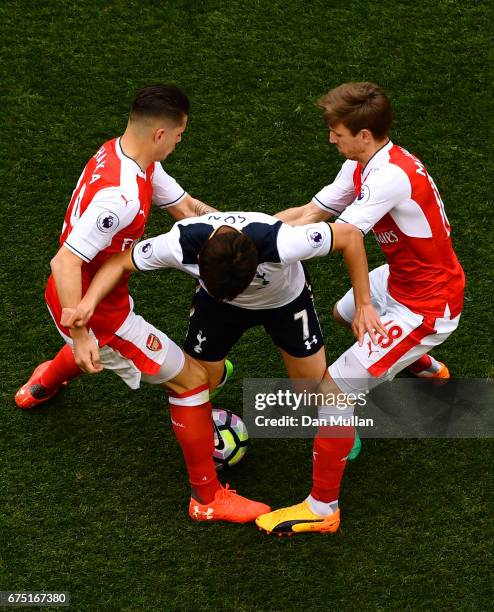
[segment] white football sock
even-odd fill
[[[429,356],[431,360],[431,366],[423,371],[426,372],[433,374],[437,373],[440,369],[440,363],[431,355],[429,355]]]
[[[307,498],[311,511],[315,514],[322,517],[332,514],[338,510],[338,499],[331,502],[324,502],[317,500],[310,494]]]

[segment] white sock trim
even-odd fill
[[[317,515],[323,517],[330,515],[334,513],[338,510],[338,500],[334,500],[330,502],[324,502],[317,500],[309,494],[309,495],[306,499],[312,512]]]
[[[170,405],[183,406],[195,406],[204,404],[209,401],[209,389],[205,389],[192,395],[184,397],[177,397],[169,394],[169,401]]]

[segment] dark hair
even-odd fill
[[[131,106],[130,113],[130,119],[151,118],[168,119],[179,125],[189,113],[190,109],[190,102],[187,96],[184,92],[174,85],[159,84],[146,86],[137,91]]]
[[[208,292],[218,301],[232,300],[245,290],[253,280],[258,264],[258,254],[254,242],[247,236],[236,231],[225,231],[225,233],[217,233],[206,242],[199,253],[199,268],[200,276]]]
[[[340,123],[347,127],[354,136],[362,129],[368,129],[376,139],[382,139],[386,137],[392,124],[392,113],[389,99],[386,94],[379,86],[369,82],[352,82],[343,84],[331,90],[318,100],[318,106],[323,109],[325,122],[330,128]]]

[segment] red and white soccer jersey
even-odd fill
[[[134,160],[126,156],[121,147],[119,138],[105,143],[89,161],[79,179],[70,201],[59,243],[82,259],[82,293],[84,294],[100,266],[113,254],[130,248],[143,234],[152,203],[162,208],[177,204],[187,194],[173,178],[166,174],[159,162],[153,163],[144,172]],[[125,275],[113,290],[98,306],[89,324],[101,346],[107,343],[121,327],[132,311],[133,303],[128,293],[128,275]],[[69,331],[60,325],[61,309],[53,276],[49,277],[45,294],[46,302],[59,329],[66,336],[70,336]]]
[[[344,163],[340,172],[333,183],[324,188],[314,197],[313,202],[323,209],[336,214],[342,213],[337,221],[350,223],[358,227],[365,233],[372,229],[389,265],[388,291],[393,298],[414,312],[432,317],[456,316],[462,311],[465,280],[463,270],[452,247],[449,224],[438,189],[422,163],[405,149],[388,142],[365,165],[349,160]]]

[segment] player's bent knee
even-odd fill
[[[373,377],[355,356],[351,347],[329,366],[328,371],[330,377],[339,389],[346,394],[367,393],[372,389],[380,384],[384,379]]]
[[[206,370],[208,375],[210,389],[211,393],[219,384],[223,378],[225,367],[225,359],[218,361],[214,362],[208,361],[198,361]]]
[[[189,357],[186,361],[186,364],[188,368],[187,378],[184,382],[185,390],[191,390],[209,383],[209,379],[207,370],[202,365],[192,358]]]
[[[336,395],[341,394],[342,390],[335,381],[332,377],[329,370],[330,368],[328,367],[325,372],[324,376],[318,387],[318,392],[326,395],[327,396]]]
[[[163,386],[175,393],[181,394],[208,385],[208,374],[205,368],[192,358],[185,354],[185,359],[183,367],[179,373],[172,379],[162,382]]]

